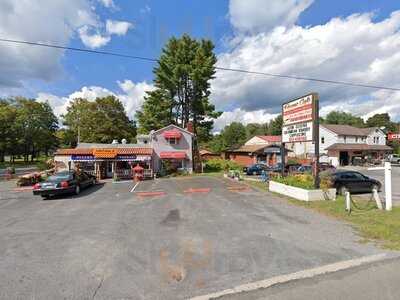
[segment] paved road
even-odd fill
[[[137,192],[158,192],[158,196],[131,193],[132,183],[124,183],[99,185],[76,196],[45,201],[32,196],[30,192],[13,192],[9,183],[0,183],[0,299],[84,299],[88,298],[107,299],[180,299],[206,294],[235,286],[244,283],[382,252],[370,244],[358,244],[359,239],[348,226],[303,208],[292,206],[275,196],[250,189],[240,190],[242,186],[230,181],[208,177],[166,179],[143,182],[137,188]]]
[[[399,206],[400,206],[400,166],[398,165],[393,165],[392,168],[392,192],[393,204]],[[362,167],[356,167],[350,166],[345,168],[359,171],[364,174],[370,177],[378,180],[382,183],[382,187],[383,187],[382,191],[380,194],[383,200],[385,195],[384,189],[385,191],[384,180],[384,172],[383,170],[371,171],[373,170],[368,170],[368,168]]]
[[[282,299],[289,300],[315,299],[334,300],[340,299],[345,300],[361,299],[366,300],[374,300],[378,299],[385,300],[395,300],[399,299],[400,291],[400,271],[400,259],[395,259],[364,266],[303,280],[293,281],[288,283],[276,285],[266,289],[261,289],[251,292],[221,297],[220,300],[266,300],[278,300]]]

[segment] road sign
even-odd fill
[[[393,141],[395,140],[400,141],[400,133],[389,133],[388,135],[388,139],[389,141]]]
[[[313,170],[315,182],[315,188],[319,188],[320,184],[319,175],[319,99],[317,93],[311,93],[282,104],[282,116],[283,120],[282,131],[282,146],[281,150],[282,164],[282,173],[284,176],[284,163],[285,165],[284,147],[285,143],[308,142],[313,142],[315,147],[315,158],[313,162],[314,166]]]
[[[282,105],[282,115],[283,119],[282,134],[282,143],[295,142],[299,142],[314,141],[315,128],[314,127],[314,122],[316,118],[316,104],[318,96],[314,93],[312,93],[288,102]]]

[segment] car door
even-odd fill
[[[347,172],[342,174],[341,174],[340,178],[342,183],[342,185],[346,186],[346,187],[350,193],[360,192],[359,191],[359,189],[357,177],[351,172]]]
[[[79,181],[80,185],[82,188],[86,188],[88,186],[89,182],[89,178],[86,173],[82,172],[81,173],[79,176]]]
[[[371,192],[372,188],[372,183],[367,177],[360,173],[356,172],[354,174],[357,178],[358,181],[357,182],[359,192]]]

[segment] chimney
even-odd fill
[[[186,129],[188,131],[192,133],[194,133],[193,124],[190,120],[187,124]]]

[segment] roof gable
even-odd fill
[[[176,129],[183,132],[187,133],[193,136],[194,134],[191,132],[185,129],[173,124],[169,124],[171,125],[168,125],[153,132],[152,135],[157,134],[162,131],[168,129]]]

